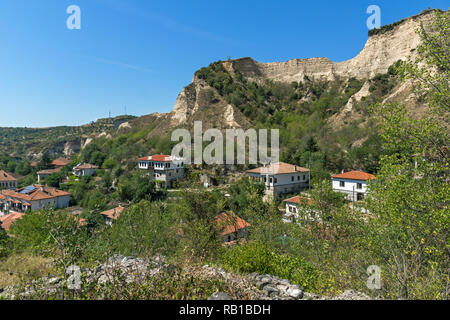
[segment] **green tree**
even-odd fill
[[[405,79],[412,80],[419,90],[417,92],[429,106],[427,115],[419,120],[413,118],[403,106],[396,104],[380,105],[376,106],[381,122],[383,145],[387,152],[380,160],[381,168],[377,175],[377,182],[370,187],[371,196],[368,200],[368,208],[376,218],[370,220],[370,234],[367,246],[376,262],[384,266],[383,273],[384,292],[389,297],[397,297],[421,299],[448,299],[449,276],[448,272],[449,258],[448,236],[450,217],[448,210],[450,199],[449,154],[448,141],[450,141],[448,117],[449,105],[449,71],[450,67],[449,22],[448,12],[437,14],[430,25],[423,26],[418,30],[422,40],[417,61],[404,64],[402,72]]]

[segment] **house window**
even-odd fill
[[[274,178],[274,182],[276,185],[277,182],[277,178]]]
[[[362,189],[362,183],[357,183],[357,187],[355,188],[359,189]]]
[[[294,181],[294,176],[291,176],[291,181]]]
[[[344,181],[340,181],[339,184],[340,187],[345,187],[345,182]]]
[[[306,179],[306,175],[303,175],[303,179],[305,182]]]
[[[301,175],[297,176],[297,181],[300,181],[300,176]]]
[[[273,178],[271,177],[269,181],[269,183],[273,183]]]

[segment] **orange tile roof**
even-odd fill
[[[286,202],[298,204],[305,203],[309,206],[310,206],[315,203],[314,202],[312,199],[308,198],[303,198],[299,196],[296,196],[289,198],[283,201]]]
[[[77,166],[73,169],[77,170],[90,169],[98,169],[99,167],[95,165],[86,163],[83,164],[78,166]]]
[[[172,160],[172,156],[168,155],[164,155],[160,154],[162,155],[156,155],[139,158],[140,161],[149,161],[166,162],[171,162]]]
[[[65,166],[71,163],[71,160],[69,159],[60,157],[60,158],[55,159],[51,164],[55,166]]]
[[[51,169],[47,169],[43,170],[37,172],[38,175],[52,175],[50,174],[56,173],[60,171],[61,171],[62,167],[58,167],[60,168]]]
[[[3,170],[0,170],[0,181],[17,181],[17,179],[12,175],[8,173]]]
[[[345,173],[333,175],[332,178],[355,180],[367,181],[368,180],[374,180],[376,179],[374,175],[361,171],[350,171]]]
[[[5,231],[9,231],[10,228],[13,223],[17,220],[22,218],[24,214],[25,213],[14,212],[12,212],[2,217],[0,217],[0,227],[2,227]]]
[[[36,188],[28,193],[19,193],[26,188],[22,188],[16,191],[10,190],[2,190],[1,193],[4,196],[12,198],[16,200],[17,199],[23,200],[28,202],[31,201],[50,199],[62,196],[70,196],[70,193],[51,187],[34,184],[35,185],[31,185]]]
[[[115,208],[101,212],[100,214],[108,217],[114,220],[116,220],[125,208],[121,206]]]
[[[246,172],[250,173],[269,174],[286,174],[300,172],[308,172],[311,170],[295,165],[289,164],[282,162],[277,162],[279,163],[270,164],[269,166],[265,166],[254,169],[249,170]]]
[[[214,218],[214,223],[217,229],[220,233],[220,235],[227,235],[238,231],[239,230],[250,226],[250,224],[245,221],[232,212],[222,212]]]
[[[87,224],[87,220],[84,218],[79,218],[78,221],[80,226],[85,226]]]

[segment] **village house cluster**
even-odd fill
[[[31,212],[46,208],[62,209],[69,207],[70,193],[42,184],[49,175],[59,172],[71,163],[71,159],[59,158],[51,163],[51,168],[37,171],[38,183],[18,189],[18,178],[0,169],[0,226],[7,231],[16,219],[21,219],[26,212]],[[280,162],[279,162],[249,170],[246,172],[250,181],[254,183],[260,183],[264,186],[265,200],[270,201],[286,195],[295,195],[284,200],[285,210],[282,221],[289,222],[299,222],[299,218],[317,222],[321,221],[320,213],[314,207],[314,202],[303,192],[310,189],[311,174],[309,169],[296,165]],[[145,176],[162,188],[174,188],[176,181],[184,178],[185,172],[185,163],[183,158],[175,157],[168,155],[160,154],[138,158],[137,166]],[[360,171],[350,171],[333,175],[331,181],[332,189],[336,192],[343,193],[348,201],[360,201],[364,199],[368,190],[368,183],[376,180],[374,175]],[[215,227],[222,241],[227,244],[231,244],[248,237],[248,229],[251,225],[233,212],[219,212],[212,223]],[[122,204],[100,213],[103,217],[105,225],[111,226],[126,209],[126,204]],[[72,168],[72,174],[77,177],[90,176],[96,175],[99,167],[88,163],[79,163]],[[79,219],[80,225],[87,224],[83,219]]]

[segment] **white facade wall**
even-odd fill
[[[184,161],[161,162],[149,160],[138,160],[138,167],[143,170],[148,170],[151,181],[156,181],[163,182],[164,187],[170,187],[173,181],[184,178]]]
[[[332,187],[334,191],[339,192],[346,194],[346,199],[352,201],[362,200],[362,198],[366,195],[367,191],[367,181],[333,178],[332,181]]]
[[[82,169],[75,167],[74,167],[72,171],[72,173],[76,176],[80,177],[81,176],[92,176],[96,174],[98,170],[98,168],[90,168]]]
[[[250,180],[260,181],[265,184],[266,188],[266,194],[277,198],[282,194],[287,194],[294,193],[300,191],[309,187],[309,172],[294,172],[296,173],[282,174],[277,174],[273,175],[269,174],[249,173]]]
[[[286,212],[284,218],[285,222],[293,222],[294,220],[298,222],[300,216],[304,219],[308,220],[309,221],[321,221],[320,217],[319,212],[317,209],[311,208],[307,206],[301,206],[298,204],[290,202],[286,202]]]
[[[17,181],[0,181],[0,189],[16,189],[17,187]]]

